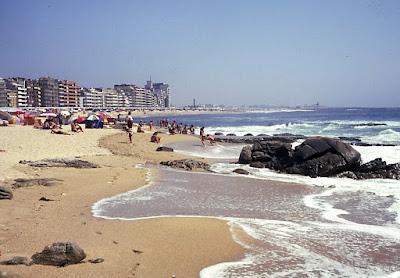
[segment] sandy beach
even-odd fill
[[[19,277],[169,277],[198,277],[200,270],[207,266],[226,261],[238,260],[244,253],[243,248],[233,240],[227,223],[221,220],[201,218],[167,218],[133,221],[108,220],[92,217],[91,206],[98,200],[135,189],[146,184],[146,169],[134,167],[138,164],[157,163],[161,160],[183,158],[180,154],[154,151],[158,145],[148,142],[152,133],[134,134],[134,143],[129,145],[126,133],[115,129],[87,130],[82,134],[67,136],[51,134],[47,131],[18,126],[0,129],[1,146],[0,163],[1,182],[10,185],[15,178],[51,178],[60,180],[57,185],[48,187],[40,186],[26,187],[13,190],[14,199],[0,201],[0,260],[18,256],[29,257],[53,242],[70,240],[75,242],[86,251],[87,257],[84,263],[60,268],[49,266],[0,266],[0,271]],[[17,163],[21,160],[39,160],[49,158],[73,158],[75,157],[98,164],[101,168],[85,169],[63,168],[35,168]],[[161,143],[171,143],[183,140],[198,140],[197,138],[181,135],[172,136],[161,134]],[[104,263],[92,264],[86,261],[103,257]],[[42,196],[52,200],[48,202],[38,201]],[[152,176],[156,177],[157,171],[152,169]]]

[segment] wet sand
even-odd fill
[[[94,169],[73,169],[59,168],[37,169],[15,163],[26,150],[28,155],[27,159],[33,160],[63,156],[64,144],[69,144],[68,138],[73,138],[81,135],[88,136],[103,131],[96,130],[79,135],[60,137],[45,132],[40,134],[40,140],[34,144],[44,151],[48,145],[50,151],[35,155],[28,144],[14,145],[11,139],[4,148],[10,160],[4,160],[14,177],[55,178],[62,180],[60,184],[50,187],[32,187],[16,189],[12,200],[0,200],[0,260],[19,255],[29,257],[47,245],[57,241],[72,240],[79,244],[87,254],[86,263],[59,268],[50,266],[0,266],[0,271],[24,277],[171,277],[173,273],[178,277],[197,277],[203,267],[225,261],[238,260],[243,256],[244,250],[240,245],[233,241],[229,225],[224,221],[200,218],[175,218],[132,221],[106,220],[92,216],[91,207],[98,200],[137,188],[146,184],[146,171],[135,167],[136,164],[157,163],[161,160],[183,158],[180,154],[155,152],[157,145],[149,142],[151,133],[134,134],[134,144],[128,144],[126,133],[117,131],[112,135],[98,141],[97,135],[82,141],[80,148],[104,152],[91,156],[84,152],[80,158],[99,164],[102,168]],[[27,138],[35,138],[36,131],[29,127],[17,128],[12,133]],[[173,142],[177,140],[194,140],[187,136],[175,136],[161,135],[163,142]],[[99,257],[104,258],[105,262],[98,264],[89,264],[87,260]],[[3,139],[11,129],[0,129],[0,135]],[[38,201],[42,196],[54,200],[49,202]],[[51,148],[53,138],[58,145],[56,150]],[[106,148],[112,149],[115,154],[110,154]],[[93,147],[99,144],[105,148]],[[78,151],[72,155],[80,155]],[[105,130],[104,135],[110,134]],[[11,178],[5,181],[12,182]]]

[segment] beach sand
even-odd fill
[[[177,153],[155,152],[157,145],[149,142],[150,132],[143,134],[134,134],[134,144],[128,144],[128,136],[123,132],[114,129],[94,130],[87,130],[83,133],[70,136],[54,135],[42,130],[36,130],[31,127],[0,128],[1,149],[6,151],[0,153],[0,173],[7,184],[17,177],[54,178],[62,180],[58,185],[47,187],[39,186],[15,189],[13,200],[0,200],[0,261],[15,256],[24,256],[29,257],[53,242],[70,240],[75,242],[85,250],[88,259],[103,258],[105,262],[98,264],[84,263],[60,268],[49,266],[0,266],[0,271],[24,277],[170,277],[174,274],[178,277],[198,277],[200,269],[220,262],[236,260],[242,257],[244,253],[243,248],[233,241],[228,224],[221,220],[201,218],[163,218],[134,221],[108,220],[92,217],[91,206],[98,200],[134,189],[146,184],[146,169],[134,167],[136,164],[157,163],[161,160],[183,158]],[[18,160],[37,160],[47,158],[76,157],[99,164],[102,168],[86,169],[60,168],[42,168],[38,169],[18,164]],[[181,140],[198,140],[197,138],[181,135],[170,136],[161,134],[162,143],[169,143]],[[38,201],[42,196],[54,200],[47,202]],[[151,170],[155,177],[157,170]]]

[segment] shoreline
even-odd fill
[[[95,154],[79,158],[99,164],[102,168],[88,169],[58,168],[45,168],[35,169],[22,165],[7,165],[8,169],[12,169],[13,177],[57,178],[63,180],[59,185],[48,187],[40,186],[14,189],[14,200],[0,200],[0,213],[5,216],[0,221],[0,236],[1,260],[19,255],[29,257],[34,253],[41,251],[43,247],[56,241],[73,240],[84,249],[88,256],[86,260],[100,257],[105,259],[104,263],[98,264],[86,263],[59,268],[48,266],[1,266],[0,270],[23,277],[106,277],[112,275],[127,277],[171,277],[174,273],[178,277],[198,277],[200,269],[222,262],[240,259],[244,254],[243,248],[233,240],[228,222],[215,219],[173,218],[131,221],[105,220],[92,215],[91,208],[95,202],[141,187],[146,184],[146,174],[144,169],[137,169],[134,165],[145,162],[155,163],[160,160],[184,157],[178,154],[155,153],[155,144],[147,142],[152,133],[134,134],[134,146],[122,142],[128,138],[123,131],[100,139],[99,146],[111,148],[118,144],[117,154]],[[173,142],[177,140],[192,140],[186,136],[172,136],[162,135],[163,143]],[[43,135],[49,139],[66,140],[74,136]],[[21,127],[21,134],[36,132],[30,127]],[[38,201],[43,196],[56,201],[42,202]],[[143,252],[139,254],[132,252],[133,249]],[[13,152],[7,147],[5,152]],[[128,155],[120,155],[128,150]],[[216,248],[222,244],[224,248]],[[44,158],[43,153],[38,159]]]

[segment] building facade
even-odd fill
[[[7,93],[5,80],[0,78],[0,107],[8,107],[8,97]]]
[[[41,98],[42,106],[47,107],[58,107],[60,106],[59,95],[59,87],[58,80],[53,78],[47,77],[41,77],[43,78],[39,78],[39,85],[41,89]]]
[[[80,88],[75,81],[63,80],[59,82],[59,106],[62,107],[79,107],[80,101],[79,102],[80,92]]]

